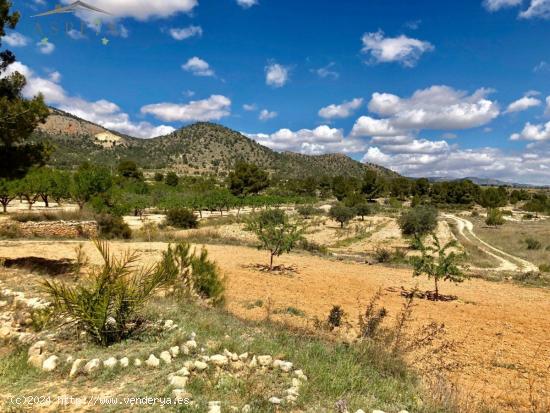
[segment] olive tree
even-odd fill
[[[329,216],[336,221],[340,223],[342,229],[346,223],[350,221],[356,216],[356,212],[354,209],[341,204],[338,204],[330,208]]]

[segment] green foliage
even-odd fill
[[[252,217],[248,223],[246,229],[255,233],[260,243],[259,248],[269,251],[270,255],[270,260],[269,269],[273,270],[273,258],[282,254],[290,252],[303,237],[304,228],[296,224],[291,223],[287,215],[283,211],[274,209],[268,209]]]
[[[16,60],[15,56],[10,50],[2,50],[0,54],[0,178],[15,178],[23,176],[30,167],[43,164],[48,155],[48,151],[46,145],[42,143],[33,143],[28,140],[38,125],[44,122],[49,113],[48,108],[45,104],[41,94],[31,99],[25,99],[22,94],[26,81],[25,77],[17,71],[7,74],[8,69]],[[0,37],[5,35],[5,28],[14,29],[20,17],[18,11],[10,14],[11,2],[3,0],[0,4]]]
[[[244,196],[252,194],[257,194],[269,186],[269,181],[268,175],[265,171],[261,169],[255,164],[242,162],[238,162],[232,172],[231,171],[228,178],[229,184],[229,188],[232,194],[238,196]]]
[[[365,202],[364,202],[355,206],[355,210],[358,217],[359,215],[363,221],[365,216],[368,216],[373,214],[373,207],[369,204]]]
[[[361,192],[366,196],[368,200],[372,200],[384,194],[385,189],[385,181],[376,171],[370,170],[365,172],[361,185]]]
[[[344,205],[340,204],[337,204],[330,208],[329,216],[336,221],[340,223],[342,229],[344,225],[350,221],[357,215],[355,210]]]
[[[314,207],[313,205],[302,205],[304,206],[299,206],[296,210],[300,216],[301,215],[304,218],[309,218],[315,215],[321,215],[325,212],[322,209]]]
[[[120,257],[116,257],[111,254],[107,243],[97,241],[96,246],[104,261],[103,266],[99,269],[94,269],[88,277],[74,286],[54,280],[43,280],[42,286],[54,307],[54,314],[60,317],[69,317],[76,326],[87,333],[93,341],[103,346],[107,346],[127,338],[140,328],[142,322],[140,312],[145,302],[151,298],[156,290],[173,282],[173,272],[167,271],[161,262],[147,268],[135,269],[138,254],[128,252]]]
[[[378,303],[381,297],[381,291],[378,291],[370,300],[364,313],[359,316],[359,323],[360,336],[363,338],[375,339],[377,336],[382,322],[388,314],[388,312],[384,307],[380,307]]]
[[[125,223],[122,217],[114,215],[108,214],[99,214],[96,219],[98,226],[99,232],[99,236],[104,239],[130,239],[132,235],[131,230],[127,223]]]
[[[165,181],[166,185],[173,187],[175,187],[177,186],[179,182],[179,178],[177,174],[173,172],[168,172],[165,177]]]
[[[454,252],[448,252],[448,250],[457,246],[457,242],[453,240],[442,247],[436,234],[432,234],[433,246],[426,246],[421,240],[417,240],[421,253],[421,257],[412,257],[411,262],[414,268],[413,276],[420,276],[425,273],[429,278],[434,278],[435,290],[435,296],[437,300],[439,296],[439,290],[438,285],[439,281],[450,281],[456,283],[461,283],[468,277],[460,268],[458,264],[462,257]]]
[[[334,196],[340,201],[344,200],[345,198],[358,191],[361,185],[360,181],[355,178],[347,176],[335,176],[332,181],[332,191]]]
[[[479,196],[478,203],[482,206],[486,208],[496,208],[506,206],[508,200],[508,196],[505,188],[501,187],[498,188],[490,187],[481,191]]]
[[[399,219],[398,223],[403,234],[407,236],[421,237],[434,230],[437,226],[437,220],[438,212],[435,207],[424,205],[419,205],[402,213]]]
[[[342,326],[345,313],[342,307],[338,305],[334,305],[330,311],[328,316],[327,323],[329,327],[330,330],[334,330],[334,329],[339,327]]]
[[[167,211],[166,220],[166,224],[178,228],[186,229],[197,228],[198,226],[198,220],[193,211],[187,208],[172,208]]]
[[[485,221],[486,224],[490,226],[499,226],[504,224],[505,222],[502,212],[499,209],[495,208],[491,208],[493,209],[488,209],[487,213],[487,217]]]
[[[118,173],[121,177],[141,180],[143,179],[143,174],[140,170],[136,162],[129,160],[123,160],[118,163],[117,169]]]
[[[159,172],[156,172],[154,176],[154,181],[157,182],[163,182],[165,178],[164,174]]]
[[[391,196],[403,201],[411,192],[411,181],[407,178],[403,177],[399,177],[391,180],[389,185],[390,187],[390,192]]]
[[[5,213],[7,212],[7,208],[10,203],[17,195],[17,189],[18,183],[15,181],[8,180],[4,178],[0,178],[0,203],[3,208],[3,212]]]
[[[112,188],[113,184],[112,176],[107,168],[99,166],[94,166],[88,163],[85,163],[80,166],[73,176],[70,189],[70,193],[73,200],[79,205],[80,209],[95,196],[104,196]]]
[[[175,247],[169,246],[166,252],[163,253],[163,264],[167,271],[171,273],[174,280],[174,287],[179,291],[187,295],[193,293],[197,294],[201,298],[210,300],[215,305],[223,304],[225,287],[224,282],[219,273],[219,269],[215,263],[209,260],[207,250],[203,248],[198,256],[188,243],[179,243]]]
[[[536,213],[546,213],[550,212],[550,198],[544,193],[538,193],[533,195],[532,199],[526,202],[523,208],[526,211]]]
[[[430,196],[435,204],[449,204],[470,205],[477,199],[478,199],[481,188],[469,180],[459,180],[461,181],[441,182],[432,184]]]

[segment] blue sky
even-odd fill
[[[546,46],[550,33],[550,0],[469,0],[444,2],[423,0],[306,1],[262,0],[86,0],[88,4],[108,11],[111,15],[82,12],[40,17],[31,16],[54,8],[58,2],[43,0],[14,1],[14,7],[23,13],[19,26],[2,40],[19,58],[14,68],[28,76],[27,96],[42,92],[51,105],[123,133],[147,139],[197,121],[209,120],[233,128],[271,148],[312,154],[343,152],[359,160],[381,164],[409,176],[492,177],[518,182],[550,184],[550,49]],[[61,0],[63,6],[73,0]]]

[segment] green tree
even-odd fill
[[[232,194],[238,196],[243,196],[257,194],[269,186],[269,178],[267,173],[255,164],[242,162],[238,162],[232,172],[231,171],[228,178],[229,184],[229,188]]]
[[[340,223],[342,229],[345,224],[352,220],[357,214],[354,209],[341,204],[336,205],[332,206],[329,212],[329,216],[336,221]]]
[[[364,175],[362,182],[361,191],[367,198],[369,200],[373,200],[378,197],[382,195],[384,191],[385,184],[376,171],[372,170],[367,170]]]
[[[273,271],[273,263],[274,257],[290,252],[303,237],[305,229],[297,224],[291,223],[284,211],[275,209],[268,209],[253,217],[248,223],[246,229],[252,232],[257,236],[260,243],[259,248],[269,251],[270,259],[269,270]]]
[[[360,183],[357,179],[346,176],[337,176],[333,178],[332,185],[332,191],[334,196],[340,201],[344,200],[345,198],[358,191],[360,187]]]
[[[78,170],[73,176],[70,189],[72,199],[78,204],[80,209],[82,209],[86,203],[91,201],[93,197],[100,195],[104,195],[112,188],[113,182],[112,177],[108,169],[104,167],[94,166],[86,163],[80,166]]]
[[[31,210],[33,205],[39,200],[42,180],[38,171],[35,170],[28,173],[25,177],[18,181],[17,191],[19,195],[23,197],[27,202],[29,211]]]
[[[10,178],[23,176],[31,166],[43,164],[48,154],[45,144],[29,143],[29,138],[37,126],[45,121],[49,113],[49,109],[44,103],[42,94],[28,100],[23,97],[22,92],[26,84],[26,79],[22,74],[12,69],[12,65],[16,60],[15,56],[10,50],[2,50],[0,54],[0,178]],[[0,39],[4,37],[6,28],[14,29],[20,17],[18,12],[9,13],[12,3],[6,0],[0,0]]]
[[[68,199],[70,195],[71,176],[68,172],[64,171],[57,170],[53,170],[50,177],[51,180],[50,185],[50,192],[51,196],[59,206],[62,204],[63,200]]]
[[[508,200],[507,191],[503,188],[498,188],[490,187],[480,192],[478,203],[485,208],[496,208],[506,206]]]
[[[3,212],[5,213],[7,212],[7,208],[9,204],[17,195],[17,181],[9,180],[4,178],[0,178],[0,203],[3,208]]]
[[[368,203],[364,202],[355,206],[355,209],[357,216],[360,216],[362,221],[364,221],[364,217],[367,216],[371,215],[373,213],[373,209],[372,208]]]
[[[408,236],[421,237],[430,232],[434,231],[437,226],[438,211],[435,207],[426,205],[418,205],[402,213],[398,221],[398,223],[403,234]]]
[[[168,172],[165,177],[165,181],[166,185],[170,186],[175,187],[177,186],[179,182],[179,178],[177,174],[174,172]]]
[[[139,168],[136,162],[129,160],[123,160],[119,162],[117,167],[118,173],[121,177],[142,180],[143,178],[143,174]]]
[[[417,246],[421,252],[421,256],[410,258],[414,268],[413,277],[424,275],[425,273],[429,278],[433,278],[435,287],[435,299],[439,300],[439,281],[449,281],[457,283],[463,282],[467,277],[458,265],[461,256],[449,250],[457,245],[456,241],[451,241],[442,247],[436,235],[432,233],[433,242],[434,246],[427,246],[420,240],[416,240]]]

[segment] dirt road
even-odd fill
[[[451,214],[445,213],[441,215],[447,219],[454,221],[457,225],[458,232],[471,243],[478,246],[484,253],[494,258],[500,262],[499,266],[492,270],[510,272],[538,272],[538,267],[530,262],[507,253],[489,244],[478,237],[474,232],[474,226],[472,222],[464,218]]]

